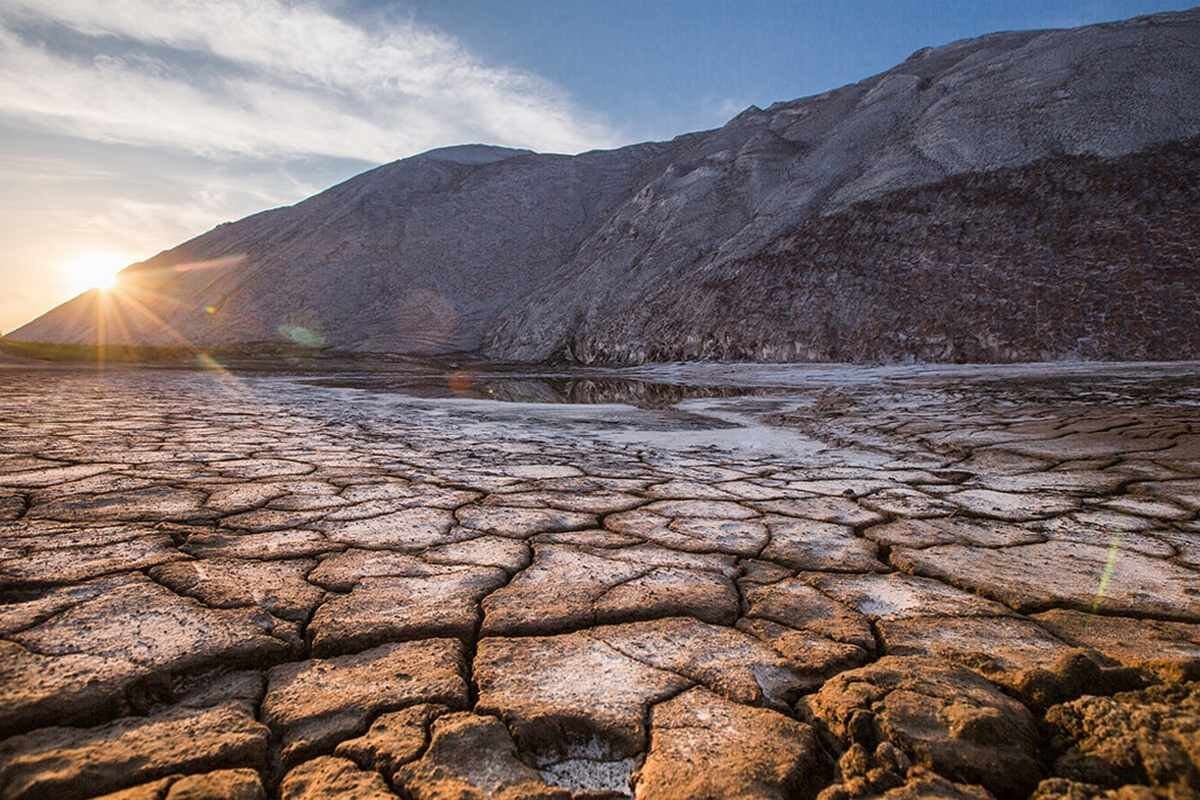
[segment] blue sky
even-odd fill
[[[229,219],[292,202],[379,163],[447,144],[478,141],[566,153],[613,146],[720,125],[743,108],[820,92],[886,70],[919,48],[997,30],[1071,26],[1184,7],[1190,4],[1131,0],[1034,0],[868,2],[852,0],[705,2],[701,0],[508,0],[0,0],[0,331],[10,330],[83,289],[81,264],[126,263],[144,258]]]

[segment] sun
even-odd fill
[[[114,288],[118,285],[118,272],[132,260],[115,253],[93,252],[79,255],[64,265],[63,270],[73,289],[78,293],[94,289],[107,290]]]

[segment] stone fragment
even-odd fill
[[[364,519],[344,522],[326,520],[313,525],[324,532],[330,541],[366,548],[385,548],[412,551],[451,541],[448,535],[455,521],[454,514],[448,510],[418,507]]]
[[[597,627],[586,633],[639,662],[707,686],[711,690],[740,703],[788,708],[805,684],[784,658],[761,641],[736,629],[703,623],[691,618],[674,618]]]
[[[765,513],[795,517],[816,521],[861,528],[883,522],[885,518],[879,513],[865,509],[854,500],[849,498],[820,496],[808,498],[791,498],[750,503],[753,507]]]
[[[482,716],[468,712],[458,712],[441,716],[433,722],[429,745],[421,758],[396,770],[395,779],[414,800],[439,800],[452,797],[467,800],[571,800],[570,792],[548,786],[537,771],[520,760],[511,736],[503,724],[494,717]]]
[[[101,710],[124,707],[126,693],[139,684],[155,679],[160,685],[173,674],[196,670],[209,665],[270,662],[285,656],[290,646],[276,636],[278,624],[267,612],[241,609],[216,610],[179,596],[136,574],[108,587],[106,592],[81,602],[38,625],[12,635],[12,642],[0,642],[5,657],[0,663],[0,731],[64,721],[88,721]]]
[[[909,487],[894,487],[884,484],[885,488],[873,492],[869,495],[858,499],[859,505],[868,510],[883,514],[913,519],[945,517],[954,514],[957,510],[956,506],[946,501]]]
[[[345,739],[365,733],[372,715],[422,703],[439,703],[454,707],[466,706],[467,687],[461,673],[464,655],[462,644],[452,639],[431,639],[420,641],[386,645],[352,655],[287,664],[273,668],[269,673],[267,693],[262,705],[262,719],[282,737],[281,758],[285,765],[294,764]]]
[[[1000,547],[1046,541],[1047,536],[1010,522],[953,516],[934,519],[903,519],[871,527],[863,533],[866,538],[889,547],[923,548],[940,544],[953,544],[976,545],[987,547]]]
[[[760,558],[777,562],[793,569],[856,572],[886,571],[887,567],[877,559],[878,547],[875,542],[856,536],[852,528],[831,523],[795,520],[776,517],[767,519],[771,540],[761,552]]]
[[[584,632],[545,637],[486,638],[479,642],[473,672],[480,691],[475,711],[499,716],[513,733],[520,749],[545,763],[586,754],[610,761],[637,755],[644,749],[646,733],[643,723],[648,706],[690,685],[686,678],[643,664]]]
[[[175,708],[150,717],[120,719],[92,729],[50,727],[0,742],[0,796],[7,798],[50,798],[68,800],[101,794],[181,772],[201,772],[230,767],[265,768],[269,730],[254,720],[251,709],[238,702],[205,709]]]
[[[335,750],[335,755],[350,759],[365,769],[371,769],[389,775],[393,774],[400,766],[418,758],[424,750],[429,738],[429,729],[434,719],[449,711],[448,707],[438,704],[420,704],[399,711],[381,714],[363,736],[341,742]]]
[[[277,616],[296,621],[305,621],[324,595],[323,590],[305,581],[305,576],[318,562],[311,560],[276,560],[263,562],[247,560],[217,558],[176,562],[149,570],[151,578],[177,593],[195,597],[208,606],[219,608],[258,606]]]
[[[318,655],[351,652],[388,641],[435,637],[454,637],[465,641],[472,638],[481,618],[479,602],[506,581],[506,574],[500,569],[484,567],[445,567],[441,572],[425,576],[363,578],[348,594],[332,597],[319,607],[308,626],[314,653]]]
[[[33,547],[7,548],[0,552],[0,588],[74,583],[109,574],[141,569],[186,558],[175,547],[169,536],[152,535],[104,545],[61,548],[37,549]]]
[[[529,565],[531,558],[531,551],[526,543],[505,537],[488,535],[429,548],[422,555],[423,559],[433,564],[470,565],[501,568],[510,574]]]
[[[592,514],[556,510],[513,508],[498,506],[470,505],[458,509],[455,514],[459,523],[465,527],[488,533],[515,538],[526,538],[535,534],[556,531],[578,530],[598,527],[598,519]]]
[[[820,592],[871,619],[895,619],[918,616],[933,615],[948,617],[957,616],[997,616],[1011,613],[1006,606],[929,578],[896,573],[885,574],[838,575],[823,573],[802,573],[799,578],[817,588]]]
[[[1029,521],[1054,516],[1074,510],[1079,506],[1078,500],[1068,495],[1043,492],[1029,494],[1010,492],[1002,492],[984,489],[968,489],[944,495],[944,499],[971,514],[1014,522]]]
[[[1015,616],[966,616],[962,617],[914,617],[880,621],[877,626],[885,651],[891,655],[933,655],[973,670],[993,683],[1008,689],[1034,708],[1043,709],[1055,703],[1087,693],[1128,688],[1137,682],[1136,677],[1123,670],[1105,669],[1100,656],[1089,649],[1071,646],[1028,619]]]
[[[180,778],[171,784],[163,800],[265,800],[266,795],[258,773],[249,769],[222,770],[201,775],[191,775]]]
[[[130,491],[68,496],[37,504],[27,513],[28,518],[91,523],[99,521],[141,521],[145,522],[206,520],[214,518],[217,513],[203,506],[208,496],[203,491],[192,489],[180,489],[168,486],[151,486]]]
[[[1001,797],[1023,796],[1033,790],[1042,775],[1037,759],[1038,739],[1033,717],[1026,708],[965,668],[933,658],[886,656],[873,664],[832,677],[818,692],[803,699],[802,708],[846,748],[859,743],[870,751],[883,742],[888,742],[915,764],[926,767],[953,781],[981,785]]]
[[[767,528],[759,520],[728,517],[699,517],[680,514],[674,517],[650,510],[656,506],[662,512],[678,510],[678,504],[692,501],[667,501],[673,504],[667,508],[660,503],[607,517],[605,526],[617,534],[636,537],[675,550],[687,552],[720,552],[743,556],[754,556],[768,543]],[[739,515],[746,510],[737,506]],[[721,504],[721,509],[732,504]]]
[[[560,632],[605,622],[687,615],[714,622],[731,625],[738,612],[738,596],[729,580],[708,570],[664,567],[614,557],[607,551],[592,551],[560,545],[537,545],[532,564],[484,600],[484,635],[504,635]]]
[[[703,688],[694,688],[653,708],[651,715],[651,746],[645,762],[634,778],[635,797],[662,800],[691,800],[733,798],[783,799],[812,793],[822,779],[822,754],[812,727],[776,712],[733,703]]]
[[[302,558],[344,549],[345,545],[330,541],[319,532],[304,530],[289,530],[252,534],[239,534],[220,532],[197,532],[189,534],[179,550],[200,558],[235,558],[263,560]]]
[[[340,798],[353,798],[357,800],[395,800],[396,796],[388,787],[382,776],[375,772],[363,770],[347,759],[323,755],[306,762],[288,772],[280,786],[280,800],[336,800]]]

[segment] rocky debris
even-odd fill
[[[264,768],[267,758],[269,730],[255,720],[251,709],[238,702],[205,709],[178,708],[145,718],[125,718],[91,729],[52,727],[0,741],[0,796],[7,798],[85,798],[181,772],[201,772],[230,767]]]
[[[1053,734],[1052,746],[1059,754],[1053,764],[1053,773],[1074,782],[1132,794],[1138,786],[1149,787],[1155,797],[1187,797],[1200,793],[1200,683],[1155,686],[1106,697],[1087,696],[1049,709],[1044,717]],[[1043,787],[1042,794],[1051,795],[1050,787]],[[1068,797],[1075,790],[1062,792]]]
[[[487,595],[502,585],[506,579],[505,572],[495,568],[444,568],[440,573],[424,576],[365,578],[346,594],[329,600],[317,611],[308,627],[314,652],[320,655],[361,650],[384,642],[435,637],[453,637],[466,640],[472,637],[480,621],[479,603]]]
[[[816,693],[803,699],[803,711],[843,749],[860,744],[868,754],[886,742],[905,757],[895,767],[909,763],[925,767],[953,781],[981,785],[1002,798],[1024,796],[1034,789],[1042,775],[1037,759],[1038,739],[1034,719],[1028,710],[967,669],[934,658],[887,656],[868,666],[835,675]]]
[[[459,708],[467,705],[467,686],[461,674],[464,656],[461,644],[451,639],[432,639],[424,641],[385,645],[352,655],[281,665],[270,670],[267,693],[262,705],[262,719],[283,738],[280,756],[284,764],[294,764],[343,740],[366,732],[371,717],[379,712],[392,711],[422,703],[439,703]]]
[[[644,764],[634,777],[637,798],[670,798],[788,798],[812,792],[824,778],[823,754],[811,727],[776,712],[731,702],[703,688],[695,688],[654,707],[651,714],[651,745]]]
[[[394,780],[415,800],[433,800],[450,797],[507,800],[571,800],[570,792],[548,786],[537,771],[520,760],[510,733],[498,719],[465,712],[458,712],[441,716],[433,722],[429,744],[423,756],[397,770]]]

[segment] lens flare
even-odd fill
[[[115,288],[118,284],[118,274],[124,266],[130,263],[131,259],[116,253],[107,253],[96,252],[82,254],[63,265],[62,269],[72,290],[78,294],[92,289],[107,290]]]

